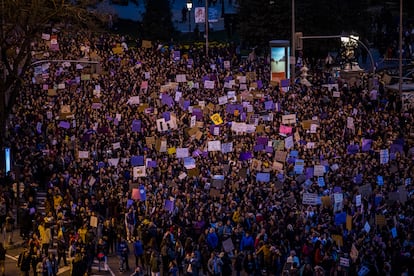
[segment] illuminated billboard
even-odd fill
[[[289,41],[279,40],[271,40],[270,43],[270,51],[271,81],[281,82],[281,81],[289,78],[290,74],[290,50]]]

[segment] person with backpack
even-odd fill
[[[223,263],[221,259],[222,256],[220,256],[214,252],[212,252],[211,255],[210,259],[208,261],[207,265],[209,274],[213,276],[220,276],[222,272],[222,269]]]
[[[135,228],[136,220],[136,216],[135,211],[133,207],[130,207],[128,211],[125,215],[125,227],[127,235],[127,240],[128,242],[132,242]]]
[[[119,271],[122,272],[130,270],[128,260],[129,252],[129,248],[127,243],[124,238],[121,238],[121,240],[118,245],[118,254],[120,262],[119,263]]]
[[[240,245],[240,250],[241,252],[245,251],[252,252],[254,248],[254,241],[252,237],[249,232],[245,232],[245,234],[241,240]]]
[[[106,272],[107,268],[107,254],[108,256],[107,249],[107,245],[103,238],[100,238],[97,245],[97,258],[99,262],[99,271],[101,271],[101,264],[103,261],[104,265],[104,269]]]
[[[56,256],[54,253],[50,253],[48,258],[46,258],[46,264],[47,276],[56,276],[58,272],[58,268]]]
[[[37,253],[31,254],[31,261],[32,269],[34,273],[33,275],[36,276],[40,275],[41,276],[43,275],[43,258],[40,249],[35,252]]]
[[[137,267],[139,266],[139,262],[141,262],[141,266],[145,269],[143,254],[144,256],[144,250],[142,242],[137,235],[136,240],[133,245],[135,258],[135,266]]]
[[[24,250],[19,256],[18,260],[17,265],[20,269],[21,273],[22,276],[29,276],[30,266],[31,261],[31,257],[29,251],[30,250],[25,249]]]
[[[150,260],[150,264],[151,276],[160,276],[161,264],[161,260],[159,254],[155,251],[154,250],[151,254]]]
[[[66,256],[67,247],[68,247],[65,239],[64,238],[63,234],[59,234],[57,238],[57,252],[58,256],[57,261],[58,266],[60,265],[60,261],[63,257],[64,266],[68,266]]]

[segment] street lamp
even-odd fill
[[[292,87],[293,87],[295,83],[296,71],[295,73],[296,65],[296,53],[295,34],[295,9],[295,0],[292,0],[291,3],[291,36],[292,40],[291,47],[291,64],[292,62],[291,69],[291,81]]]
[[[189,20],[188,18],[189,24],[189,32],[191,32],[191,10],[193,5],[192,0],[187,0],[186,5],[189,15]]]
[[[402,88],[403,82],[402,75],[403,65],[402,67],[403,49],[402,48],[403,40],[403,0],[400,0],[399,21],[399,95],[401,98],[402,94]]]

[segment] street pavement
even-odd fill
[[[5,271],[7,276],[12,276],[20,274],[20,270],[17,266],[17,262],[19,255],[23,250],[25,246],[25,242],[23,240],[20,236],[20,230],[16,228],[13,232],[13,243],[14,244],[10,245],[6,242],[4,242],[6,249]],[[109,256],[107,261],[108,267],[107,271],[104,271],[104,267],[102,263],[101,267],[101,271],[99,271],[98,263],[96,258],[92,267],[92,271],[91,275],[106,275],[111,276],[120,275],[131,275],[135,266],[135,258],[133,254],[130,254],[129,259],[129,263],[131,270],[123,273],[119,272],[119,263],[118,256],[116,255]],[[71,276],[71,266],[63,266],[63,261],[61,261],[61,265],[57,274],[63,276]],[[129,244],[130,252],[133,252],[132,244]],[[50,253],[56,251],[56,249],[49,249]],[[29,275],[33,275],[33,271],[31,270]],[[70,263],[68,258],[68,264]]]

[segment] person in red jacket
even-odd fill
[[[314,262],[314,264],[320,266],[323,260],[323,255],[322,246],[323,246],[321,242],[319,241],[318,240],[315,244]]]

